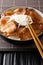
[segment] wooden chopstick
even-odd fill
[[[32,30],[34,35],[35,35],[36,39],[37,40],[39,44],[43,51],[43,46],[41,42],[37,36],[32,26],[30,24],[30,26]]]
[[[41,45],[41,42],[37,36],[32,26],[30,25],[32,24],[28,24],[28,26],[27,26],[31,34],[33,39],[34,39],[35,44],[38,49],[38,51],[39,51],[42,58],[43,58],[43,52],[40,45]],[[42,48],[43,48],[43,47],[42,46]]]

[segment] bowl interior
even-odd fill
[[[18,41],[16,40],[20,41],[24,41],[31,40],[33,39],[31,38],[24,40],[20,40],[20,38],[12,36],[8,37],[8,39],[9,39]],[[43,13],[36,9],[31,7],[27,7],[30,9],[31,9],[35,10],[43,19]],[[16,6],[15,8],[13,7],[6,10],[18,8]],[[39,37],[42,33],[42,32],[38,35]],[[23,6],[22,8],[24,8]],[[2,33],[2,35],[3,35],[3,34]],[[5,37],[6,37],[6,36],[5,35]]]

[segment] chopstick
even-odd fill
[[[28,23],[27,27],[28,27],[29,30],[33,39],[34,40],[35,44],[42,58],[43,58],[43,51],[42,50],[43,49],[43,46],[41,45],[41,41],[39,39],[36,34],[31,24]],[[42,48],[41,48],[42,47]]]

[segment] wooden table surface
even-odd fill
[[[14,7],[19,6],[23,6],[28,7],[26,6],[31,7],[32,7],[36,8],[42,12],[43,12],[43,0],[2,0],[4,1],[1,0],[0,3],[0,13],[4,10],[8,8],[13,6]],[[15,50],[21,50],[19,49],[24,50],[22,49],[26,50],[26,48],[35,48],[35,44],[33,43],[32,42],[30,46],[30,44],[27,46],[23,46],[23,47],[15,45],[12,44],[4,40],[0,37],[0,51],[4,51]],[[40,39],[43,44],[43,34],[42,37]],[[10,2],[10,3],[9,4],[9,2]]]

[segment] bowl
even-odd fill
[[[32,38],[26,39],[28,40],[23,40],[13,39],[12,37],[8,38],[4,35],[1,33],[0,35],[2,39],[6,40],[7,42],[11,42],[9,43],[20,45],[18,44],[23,45],[29,44],[34,42]],[[26,7],[29,9],[33,9],[34,10],[43,18],[43,13],[36,9],[31,7]],[[37,36],[39,37],[43,34],[42,30],[41,33]],[[10,8],[4,11],[6,11],[10,9],[16,9],[13,7],[11,8]],[[25,7],[21,7],[19,8],[23,8]],[[17,8],[17,7],[16,6],[16,8]],[[2,14],[3,14],[3,13],[2,12]]]

